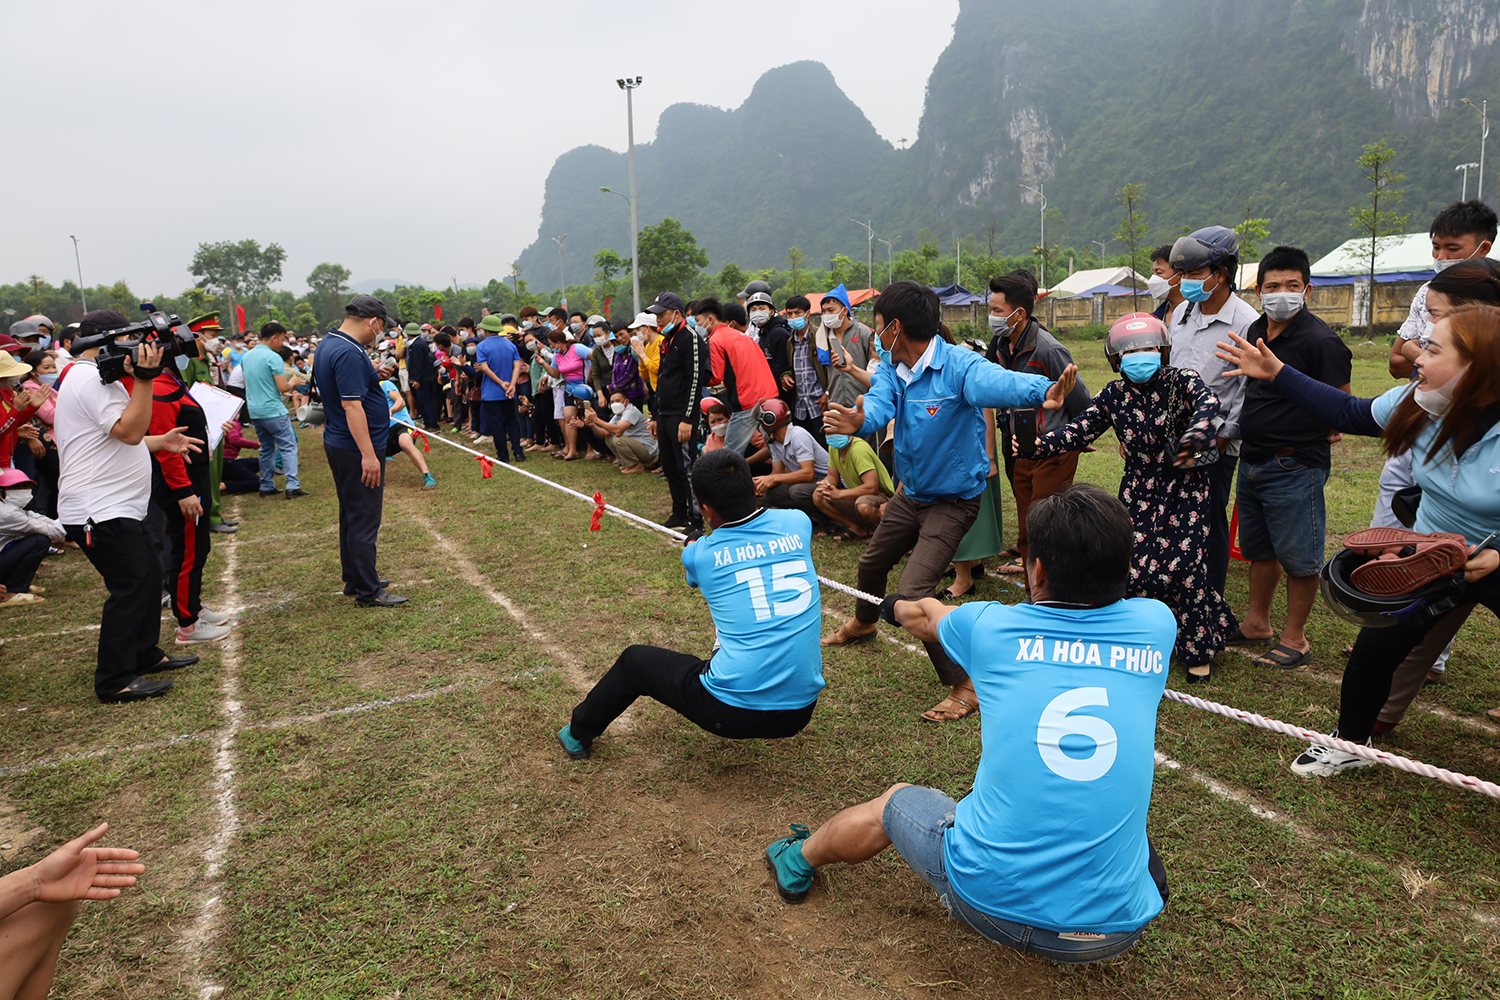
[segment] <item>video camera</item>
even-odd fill
[[[76,338],[72,350],[75,354],[96,348],[101,349],[96,361],[101,382],[105,384],[114,383],[126,375],[125,362],[128,357],[133,364],[137,363],[139,347],[144,344],[157,344],[162,350],[161,362],[164,366],[177,357],[193,359],[199,356],[195,333],[184,329],[180,316],[151,310],[144,320],[127,326]]]

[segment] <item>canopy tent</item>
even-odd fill
[[[1125,286],[1105,283],[1085,290],[1075,295],[1065,296],[1070,299],[1079,299],[1090,298],[1097,293],[1103,293],[1110,297],[1117,297],[1135,295],[1141,295],[1150,298],[1150,294],[1143,285],[1135,289]]]
[[[1380,239],[1375,259],[1375,280],[1380,283],[1402,281],[1427,281],[1434,275],[1430,234],[1418,232]],[[1312,285],[1350,284],[1369,273],[1368,253],[1370,240],[1366,237],[1349,240],[1311,265]],[[1492,247],[1489,256],[1498,262],[1497,251]]]
[[[1066,297],[1070,297],[1101,285],[1109,285],[1129,287],[1133,275],[1141,291],[1146,290],[1146,278],[1127,266],[1121,266],[1077,271],[1050,288],[1047,293]]]
[[[864,289],[848,289],[847,293],[851,307],[856,307],[880,295],[880,290],[873,288]],[[821,304],[824,297],[830,293],[826,292],[821,294],[807,296],[811,304],[811,312],[821,313]]]
[[[957,284],[933,289],[943,305],[956,306],[968,305],[987,300],[987,296],[977,294]]]

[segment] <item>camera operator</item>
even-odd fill
[[[60,462],[59,519],[103,578],[110,595],[103,606],[95,681],[96,696],[103,702],[135,701],[165,694],[172,682],[143,676],[196,664],[198,656],[170,658],[159,649],[162,566],[149,542],[144,523],[152,490],[152,451],[169,451],[183,455],[198,451],[203,443],[175,427],[160,435],[147,436],[153,408],[153,379],[161,372],[162,348],[145,342],[136,349],[136,357],[122,359],[127,378],[107,384],[100,378],[98,358],[105,346],[117,351],[107,334],[128,326],[124,317],[112,310],[96,310],[85,315],[80,326],[71,373],[58,394],[54,422]]]

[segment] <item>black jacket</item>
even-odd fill
[[[710,378],[710,356],[707,342],[684,324],[680,322],[671,333],[662,336],[655,405],[654,417],[673,416],[677,417],[696,416],[695,408]]]
[[[419,336],[409,341],[406,350],[406,356],[409,378],[418,381],[424,381],[433,377],[435,363],[431,346],[426,340]]]
[[[759,341],[764,354],[770,367],[772,376],[779,390],[785,399],[787,391],[782,387],[782,376],[790,370],[786,344],[791,335],[791,329],[786,319],[779,314],[774,313],[761,329]]]

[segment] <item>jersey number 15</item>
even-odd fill
[[[802,558],[771,564],[771,595],[792,594],[790,599],[769,601],[763,571],[759,568],[753,567],[740,570],[734,575],[736,581],[747,585],[756,620],[765,621],[773,617],[793,617],[808,609],[812,598],[812,585],[805,579],[793,574],[801,574],[807,572],[807,563]]]

